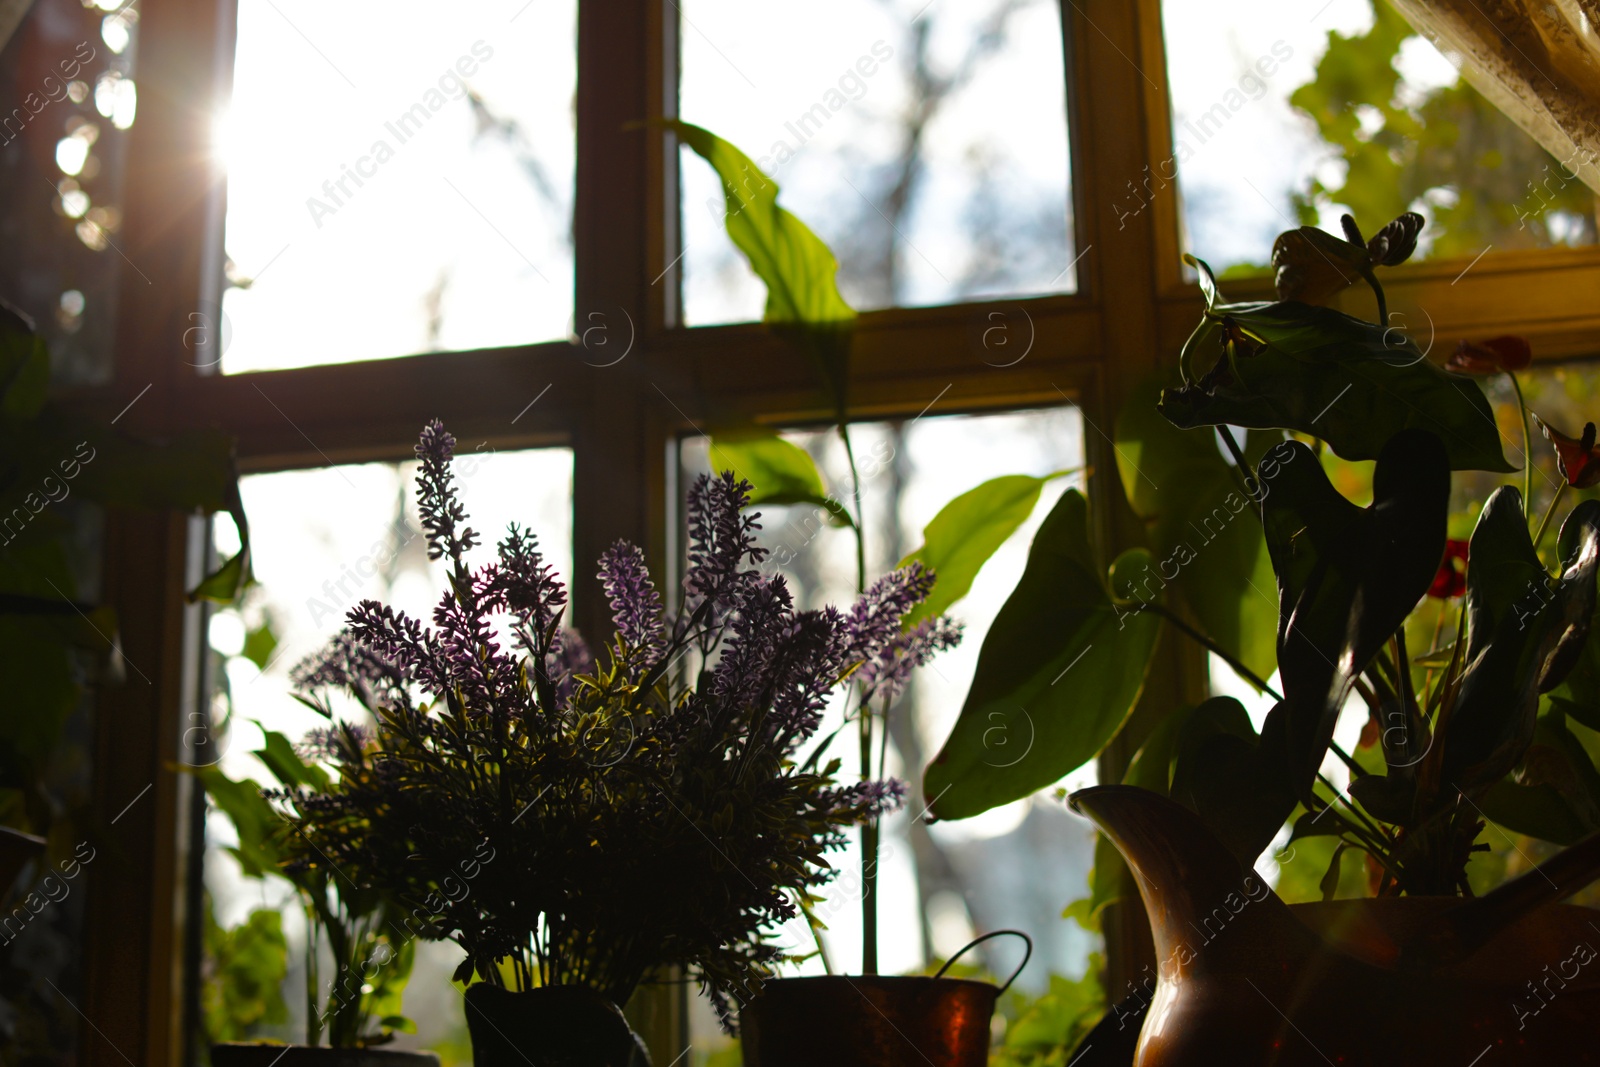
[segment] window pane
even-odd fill
[[[432,608],[447,585],[445,563],[429,560],[415,499],[415,464],[370,464],[250,476],[242,480],[243,501],[252,524],[253,565],[259,582],[239,608],[216,612],[209,629],[218,682],[212,705],[213,722],[227,725],[218,736],[221,768],[231,778],[271,783],[271,776],[250,752],[262,743],[261,726],[296,739],[325,720],[292,698],[288,672],[340,628],[346,611],[364,598],[381,600],[431,625]],[[458,442],[455,470],[464,506],[483,543],[468,556],[475,565],[490,561],[507,525],[513,520],[533,531],[561,580],[571,576],[572,453],[564,448],[497,454],[490,447]],[[207,1008],[208,1037],[239,1039],[305,1040],[304,951],[305,923],[291,888],[280,880],[247,880],[224,847],[235,842],[235,828],[215,809],[208,814],[205,882],[218,926],[206,945],[212,968],[225,943],[220,931],[238,931],[260,908],[280,913],[289,944],[288,975],[282,987],[290,1018],[276,1024],[231,1017],[224,1002]],[[448,979],[461,959],[453,943],[419,942],[402,1012],[417,1023],[417,1034],[400,1035],[394,1047],[438,1050],[446,1066],[470,1063],[461,997]],[[220,535],[232,526],[218,523],[219,554],[237,549]]]
[[[1595,197],[1550,155],[1460,78],[1450,60],[1417,34],[1382,0],[1239,0],[1223,13],[1199,4],[1165,3],[1163,9],[1174,128],[1174,155],[1122,193],[1121,211],[1136,214],[1146,207],[1154,190],[1178,178],[1185,228],[1183,244],[1217,269],[1266,270],[1275,234],[1306,222],[1339,233],[1338,215],[1350,211],[1367,234],[1406,209],[1428,218],[1418,256],[1471,258],[1487,250],[1590,244],[1595,241]]]
[[[229,173],[222,369],[234,372],[523,343],[566,337],[572,310],[571,218],[574,169],[575,1],[561,0],[529,9],[524,0],[444,7],[411,0],[383,5],[314,3],[309,0],[241,0],[234,90],[230,110],[217,118],[217,147]]]
[[[1062,37],[1058,5],[1040,0],[989,0],[963,5],[833,0],[802,6],[740,4],[729,0],[683,0],[681,116],[740,146],[783,190],[781,202],[814,229],[838,254],[842,294],[859,309],[936,304],[977,297],[1070,291],[1076,287],[1071,247]],[[682,160],[685,318],[689,325],[760,319],[763,292],[724,234],[721,185],[709,167],[686,150]]]
[[[1046,987],[1050,973],[1082,976],[1098,940],[1060,915],[1066,903],[1086,895],[1094,836],[1090,826],[1044,792],[967,821],[913,825],[923,803],[915,800],[886,820],[880,862],[880,965],[883,973],[919,973],[930,959],[948,957],[979,932],[1006,927],[1022,928],[1036,939],[1036,954],[1018,984],[1033,995]],[[1063,408],[981,416],[926,417],[908,421],[853,424],[852,438],[863,472],[869,582],[921,544],[921,530],[950,498],[1002,473],[1046,474],[1083,464],[1082,425],[1076,409]],[[1050,481],[1030,520],[988,561],[968,594],[950,612],[967,627],[961,645],[925,666],[891,713],[890,773],[907,781],[911,799],[921,796],[921,770],[947,737],[963,702],[984,634],[1020,577],[1034,532],[1062,491],[1083,481],[1076,475]],[[762,538],[795,596],[797,609],[849,604],[855,589],[854,539],[848,531],[818,524],[811,508],[762,505]],[[817,909],[837,973],[860,973],[859,848],[852,832],[850,848],[829,858],[839,872]],[[848,467],[838,436],[829,430],[785,434],[814,457],[834,498],[850,499]],[[694,1063],[727,1044],[704,1001],[695,1002]],[[1003,975],[1021,959],[1004,938],[976,949],[971,961]],[[685,484],[709,468],[706,440],[690,437],[681,447]],[[797,955],[812,952],[815,945],[803,919],[779,934]],[[846,781],[858,773],[858,756],[853,743],[836,747]],[[842,724],[843,702],[835,700],[816,736],[820,739]],[[1093,784],[1092,765],[1068,777],[1069,786]],[[794,973],[822,973],[820,962],[812,958]]]

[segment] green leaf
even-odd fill
[[[1486,818],[1508,830],[1565,846],[1575,844],[1596,828],[1573,811],[1572,807],[1557,789],[1548,784],[1522,785],[1503,778],[1487,787],[1478,798],[1477,804]]]
[[[1344,843],[1340,843],[1335,849],[1326,872],[1320,882],[1319,887],[1322,895],[1321,899],[1325,902],[1332,900],[1338,888],[1340,877],[1340,861],[1348,846]]]
[[[1180,731],[1171,786],[1171,797],[1197,813],[1247,869],[1252,866],[1295,808],[1295,796],[1285,764],[1282,740],[1285,705],[1279,703],[1268,717],[1265,736],[1258,736],[1242,704],[1232,697],[1215,697],[1196,707]]]
[[[1581,658],[1596,605],[1596,573],[1600,563],[1600,501],[1588,500],[1575,507],[1561,530],[1557,548],[1566,567],[1558,578],[1548,575],[1532,546],[1518,490],[1504,485],[1488,499],[1470,541],[1466,601],[1468,623],[1464,670],[1443,742],[1442,771],[1446,785],[1466,791],[1496,781],[1520,762],[1534,736],[1540,692],[1555,688]]]
[[[1103,586],[1088,542],[1088,506],[1080,492],[1068,489],[1052,509],[1034,539],[1024,574],[984,639],[970,689],[953,732],[925,773],[924,781],[931,812],[938,818],[965,818],[1025,796],[1052,783],[1095,756],[1123,725],[1141,690],[1159,628],[1159,618],[1150,612],[1117,610]]]
[[[838,264],[830,248],[795,216],[777,204],[779,188],[742,151],[701,127],[674,120],[663,120],[663,124],[713,167],[724,185],[727,232],[768,290],[763,320],[798,339],[814,361],[839,418],[844,414],[850,344],[857,314],[839,292],[836,279]]]
[[[265,740],[264,747],[254,753],[284,787],[308,787],[318,791],[325,791],[329,784],[328,774],[321,768],[302,760],[285,734],[262,727]]]
[[[247,547],[221,564],[218,568],[206,576],[187,595],[191,603],[202,599],[221,604],[229,604],[236,600],[250,580],[250,555]]]
[[[1161,719],[1129,763],[1122,779],[1122,784],[1138,786],[1165,796],[1170,795],[1172,764],[1176,757],[1181,733],[1195,709],[1191,707],[1183,707]]]
[[[198,777],[212,801],[234,826],[239,843],[231,850],[246,877],[259,878],[282,875],[280,864],[287,858],[279,844],[278,832],[281,822],[279,815],[262,795],[260,785],[251,779],[231,780],[217,767],[186,767],[182,770]]]
[[[49,353],[45,342],[22,316],[9,307],[0,305],[0,411],[10,423],[32,421],[38,414],[46,402],[49,380]]]
[[[1179,430],[1157,411],[1160,383],[1153,378],[1135,389],[1117,420],[1114,435],[1118,465],[1127,498],[1136,514],[1146,522],[1156,563],[1150,574],[1136,577],[1135,589],[1113,588],[1124,599],[1146,599],[1158,594],[1169,583],[1177,588],[1206,635],[1263,679],[1275,670],[1278,611],[1272,570],[1254,500],[1241,487],[1242,474],[1223,457],[1211,428]],[[1274,443],[1270,434],[1252,432],[1249,451],[1259,453]],[[1270,479],[1254,495],[1270,492]]]
[[[1061,471],[1042,477],[1010,475],[993,478],[949,501],[925,527],[923,545],[900,561],[900,567],[917,560],[935,573],[937,580],[929,597],[906,617],[903,624],[908,627],[930,617],[942,614],[968,593],[982,567],[1031,515],[1046,482],[1072,472]]]
[[[241,654],[259,669],[264,670],[271,659],[279,643],[270,616],[257,627],[247,631]]]
[[[715,435],[710,442],[710,462],[714,470],[732,470],[736,476],[752,483],[750,505],[769,504],[783,505],[812,504],[824,509],[831,525],[854,528],[854,523],[845,505],[828,494],[814,461],[803,449],[770,431],[746,431]]]
[[[740,149],[700,127],[672,119],[663,123],[715,169],[723,184],[727,211],[726,223],[730,237],[768,289],[765,322],[813,325],[854,322],[856,313],[840,294],[836,283],[837,263],[831,250],[799,219],[777,204],[778,187]]]
[[[1295,441],[1279,446],[1284,458],[1275,477],[1269,477],[1264,460],[1258,475],[1272,486],[1263,506],[1267,541],[1279,587],[1280,628],[1278,664],[1284,692],[1285,741],[1296,793],[1306,798],[1330,742],[1334,725],[1356,678],[1399,627],[1428,589],[1444,552],[1450,478],[1444,451],[1437,438],[1422,430],[1406,430],[1388,441],[1374,471],[1374,506],[1361,509],[1340,495],[1307,447]],[[1412,767],[1420,752],[1394,750],[1392,765]],[[1421,742],[1425,732],[1420,725],[1400,739]]]
[[[1215,306],[1220,298],[1216,280],[1213,270],[1206,261],[1186,253],[1182,257],[1183,261],[1195,269],[1197,273],[1197,281],[1208,308]]]
[[[1479,386],[1472,379],[1439,370],[1405,335],[1325,307],[1291,302],[1226,304],[1209,308],[1186,344],[1180,359],[1184,385],[1163,393],[1160,410],[1178,427],[1227,424],[1252,428],[1285,428],[1321,438],[1340,456],[1349,460],[1374,460],[1391,437],[1411,426],[1427,430],[1443,440],[1452,470],[1513,471],[1504,458],[1493,414]],[[1196,373],[1197,362],[1210,368]]]
[[[202,984],[200,996],[207,1037],[216,1041],[239,1041],[262,1036],[261,1027],[286,1023],[289,1013],[281,992],[288,972],[288,945],[282,929],[280,912],[272,909],[253,910],[239,926],[225,929],[217,925],[209,896],[205,900],[204,947],[210,979]]]
[[[1317,812],[1305,811],[1295,821],[1290,838],[1291,843],[1314,837],[1339,836],[1346,834],[1358,835],[1358,831],[1354,824],[1330,805]]]

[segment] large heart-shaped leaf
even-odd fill
[[[854,523],[845,505],[828,494],[814,460],[803,449],[770,431],[744,431],[716,434],[710,444],[710,463],[714,470],[728,470],[752,483],[749,505],[770,504],[784,505],[811,504],[823,510],[829,525],[853,528]]]
[[[952,733],[923,776],[930,811],[936,818],[966,818],[1024,796],[1051,784],[1095,756],[1116,733],[1131,710],[1142,686],[1161,620],[1151,612],[1117,609],[1104,588],[1089,545],[1087,501],[1075,490],[1067,490],[1052,509],[1033,540],[1024,574],[983,641],[971,687]]]
[[[1157,593],[1168,583],[1175,585],[1205,634],[1261,678],[1269,677],[1275,669],[1277,610],[1271,565],[1256,512],[1258,499],[1266,490],[1243,487],[1241,473],[1223,457],[1211,428],[1185,430],[1175,427],[1156,410],[1161,386],[1153,379],[1134,390],[1117,421],[1114,433],[1119,470],[1125,493],[1136,514],[1146,521],[1155,558],[1149,590]],[[1252,432],[1245,452],[1259,455],[1282,435]],[[1123,597],[1143,598],[1143,588],[1113,590]]]
[[[1045,476],[1007,475],[993,478],[949,501],[924,528],[924,543],[899,563],[901,567],[917,560],[935,573],[937,580],[930,595],[904,619],[907,628],[924,619],[942,614],[968,593],[981,568],[1032,514],[1046,482],[1072,472],[1062,471]]]
[[[1279,703],[1268,716],[1264,736],[1258,736],[1243,706],[1232,697],[1216,697],[1196,707],[1181,730],[1171,784],[1171,797],[1197,813],[1245,867],[1251,866],[1293,812],[1297,802],[1284,757],[1285,706]]]
[[[1559,707],[1554,707],[1538,717],[1533,742],[1526,753],[1516,782],[1504,778],[1485,789],[1479,802],[1484,815],[1506,828],[1567,846],[1600,828],[1600,775],[1582,742],[1571,732]]]
[[[1356,677],[1399,627],[1430,586],[1444,551],[1450,475],[1443,447],[1435,436],[1414,428],[1395,435],[1382,450],[1373,476],[1374,505],[1364,510],[1341,497],[1309,449],[1296,441],[1279,446],[1284,459],[1270,478],[1265,460],[1257,474],[1270,487],[1264,506],[1266,536],[1279,586],[1278,662],[1285,695],[1285,738],[1295,790],[1305,799],[1327,750],[1339,713]]]
[[[1352,460],[1375,459],[1391,437],[1405,428],[1424,428],[1443,440],[1451,468],[1505,472],[1514,469],[1504,460],[1498,429],[1486,399],[1474,380],[1438,369],[1403,333],[1323,307],[1289,301],[1271,303],[1212,304],[1184,347],[1180,360],[1184,385],[1164,392],[1160,409],[1176,426],[1221,425],[1294,430],[1324,439],[1340,457]]]
[[[1441,758],[1443,785],[1469,791],[1497,780],[1521,761],[1533,739],[1540,693],[1558,686],[1577,661],[1587,641],[1596,602],[1596,572],[1600,565],[1600,501],[1585,501],[1574,508],[1562,528],[1557,547],[1564,567],[1559,577],[1551,577],[1540,562],[1529,536],[1518,489],[1505,485],[1488,500],[1471,539],[1467,585],[1467,641],[1464,672],[1451,711]]]

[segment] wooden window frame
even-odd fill
[[[667,134],[625,128],[640,117],[676,114],[678,9],[672,0],[579,0],[575,236],[575,311],[625,312],[637,336],[626,360],[604,369],[584,363],[582,348],[563,342],[226,376],[201,373],[184,359],[188,317],[219,282],[222,187],[206,152],[211,102],[231,82],[235,0],[142,0],[138,118],[129,137],[114,382],[70,394],[71,403],[109,418],[138,396],[123,422],[150,434],[218,424],[237,436],[241,470],[262,471],[406,457],[424,420],[439,415],[461,439],[507,448],[565,445],[575,450],[573,611],[580,628],[603,630],[598,584],[583,569],[617,536],[636,540],[659,569],[668,549],[668,445],[717,414],[781,424],[824,420],[829,415],[805,363],[756,324],[677,329],[679,220],[676,149]],[[1075,403],[1083,412],[1093,514],[1106,545],[1126,543],[1135,529],[1115,474],[1111,418],[1132,385],[1175,357],[1202,304],[1179,270],[1178,204],[1171,184],[1156,193],[1153,210],[1119,219],[1114,199],[1127,182],[1170,154],[1171,136],[1159,0],[1062,0],[1079,287],[1076,294],[862,314],[851,375],[852,418],[916,414],[937,396],[939,413]],[[199,652],[203,612],[183,599],[202,562],[204,524],[183,516],[117,514],[108,521],[104,593],[120,617],[125,653],[140,675],[98,696],[94,805],[109,838],[89,876],[81,1062],[173,1066],[186,1054],[182,996],[188,832],[197,798],[190,777],[173,772],[204,693]],[[1530,335],[1541,360],[1596,356],[1600,310],[1577,297],[1600,286],[1600,249],[1488,255],[1481,263],[1425,262],[1392,273],[1390,306],[1425,306],[1440,338],[1513,330]],[[1161,653],[1138,714],[1153,714],[1205,689],[1204,660],[1174,646]],[[970,340],[992,313],[1025,309],[1036,333],[1029,356],[1010,368],[987,365]],[[1150,951],[1137,907],[1115,910],[1105,923],[1113,991]],[[645,1005],[657,1049],[682,1048],[682,1000]],[[1129,755],[1113,744],[1101,772],[1117,775]],[[1228,287],[1239,299],[1267,293],[1257,283]]]

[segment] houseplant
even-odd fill
[[[1224,305],[1205,265],[1195,260],[1208,309],[1179,360],[1180,381],[1160,394],[1161,422],[1133,409],[1117,430],[1132,507],[1151,518],[1152,548],[1129,551],[1112,565],[1108,592],[1123,618],[1162,614],[1277,701],[1257,731],[1237,700],[1217,698],[1154,721],[1123,785],[1074,795],[1136,870],[1160,944],[1182,956],[1116,1013],[1119,1029],[1152,1003],[1162,1005],[1142,1034],[1138,1062],[1305,1061],[1335,1052],[1357,1062],[1412,1062],[1403,1033],[1383,1021],[1408,1004],[1448,1020],[1435,1040],[1522,1043],[1518,1056],[1544,1055],[1572,1040],[1573,1009],[1591,1004],[1579,981],[1536,1036],[1521,1033],[1527,1011],[1491,1018],[1482,1006],[1527,999],[1518,974],[1550,963],[1539,955],[1586,918],[1553,904],[1600,874],[1593,813],[1595,770],[1588,722],[1600,723],[1591,625],[1600,552],[1600,502],[1582,500],[1547,539],[1566,487],[1594,484],[1592,431],[1575,440],[1547,427],[1565,479],[1542,514],[1530,506],[1530,476],[1491,493],[1466,545],[1446,538],[1452,470],[1509,471],[1486,399],[1468,373],[1510,373],[1527,364],[1527,344],[1511,337],[1461,346],[1444,371],[1389,320],[1375,269],[1409,257],[1422,219],[1407,214],[1366,242],[1347,217],[1344,240],[1308,227],[1282,235],[1273,251],[1279,302]],[[1260,882],[1241,890],[1251,865],[1298,808],[1290,840],[1337,839],[1324,891],[1331,898],[1345,851],[1367,855],[1373,901],[1291,912]],[[1572,847],[1544,867],[1469,903],[1468,865],[1488,821]],[[1371,507],[1345,500],[1305,438],[1347,460],[1374,460]],[[1277,963],[1278,998],[1245,1005],[1204,982],[1218,973],[1238,991],[1254,963]],[[1279,589],[1266,649],[1251,621],[1252,570],[1264,561]],[[1242,448],[1227,428],[1219,434],[1234,463],[1208,482],[1208,441],[1181,430],[1233,425],[1257,430]],[[1366,705],[1370,743],[1349,754],[1332,740],[1337,719],[1351,699]],[[1378,324],[1321,305],[1361,278],[1374,289]],[[1062,752],[1093,754],[1098,726],[1078,722],[1074,744],[1044,749],[1035,776],[1069,771]],[[1023,784],[980,775],[957,783],[954,815]],[[1202,922],[1217,905],[1219,937],[1194,953],[1171,928],[1187,915]],[[1357,1000],[1380,990],[1391,1014],[1352,1026]],[[959,723],[941,758],[960,769],[973,744]],[[1351,771],[1347,791],[1320,773],[1330,751]],[[1322,1047],[1291,1048],[1285,1019]],[[1096,874],[1100,902],[1116,892]],[[1263,680],[1276,664],[1282,694]],[[1164,602],[1176,593],[1187,618]]]
[[[857,313],[838,291],[834,253],[800,220],[777,203],[779,187],[736,147],[698,126],[672,120],[662,124],[715,169],[725,193],[727,233],[768,291],[763,320],[775,334],[805,352],[813,367],[831,423],[842,445],[849,470],[848,496],[842,501],[829,493],[812,457],[767,427],[713,425],[711,463],[732,468],[753,483],[752,501],[811,507],[814,523],[845,528],[853,536],[858,593],[864,587],[867,573],[862,485],[848,419],[849,366]],[[844,1063],[852,1054],[870,1062],[885,1062],[885,1040],[904,1055],[914,1055],[907,1032],[927,1030],[927,1043],[951,1044],[942,1030],[959,1017],[968,1034],[953,1043],[981,1062],[989,1013],[972,1005],[993,1004],[997,989],[977,982],[964,992],[948,982],[930,985],[927,979],[879,977],[877,955],[877,862],[881,829],[875,817],[861,826],[862,979],[837,976],[825,952],[826,978],[779,980],[749,1013],[767,1018],[746,1029],[745,1056],[750,1063],[804,1062],[809,1057]],[[906,618],[907,630],[928,632],[930,622],[966,594],[983,565],[1031,514],[1047,481],[1070,472],[1058,471],[1045,476],[1007,475],[992,478],[951,500],[927,526],[924,544],[900,562],[930,566],[940,579],[926,602]],[[862,777],[882,777],[886,748],[883,740],[899,687],[856,685],[854,715]],[[824,1035],[806,1021],[823,1006],[840,1023]],[[964,996],[971,1002],[959,1011],[946,1003]],[[766,1050],[758,1033],[779,1034]],[[1081,504],[1082,496],[1070,490],[1062,500]],[[825,1035],[830,1045],[813,1044]]]
[[[450,586],[433,615],[437,631],[369,600],[352,611],[347,631],[299,675],[312,690],[357,689],[376,713],[377,733],[339,765],[330,790],[291,789],[280,798],[297,831],[296,868],[329,872],[401,900],[416,936],[457,942],[476,1063],[640,1063],[645,1055],[615,1006],[664,965],[682,964],[709,994],[726,1023],[784,956],[762,936],[768,926],[795,917],[832,874],[825,855],[843,844],[844,828],[899,804],[904,787],[890,780],[835,784],[838,761],[822,764],[823,746],[800,761],[798,750],[816,732],[828,694],[854,673],[888,684],[932,648],[931,633],[901,631],[901,618],[927,594],[933,576],[915,565],[881,578],[848,610],[794,611],[784,579],[761,574],[755,517],[741,515],[749,487],[729,474],[701,477],[689,494],[689,557],[682,604],[669,615],[636,547],[618,542],[599,563],[617,632],[596,657],[577,634],[560,626],[566,595],[528,532],[512,527],[492,563],[472,569],[466,556],[477,544],[451,480],[452,437],[434,422],[420,441],[419,499],[431,556],[448,560]]]
[[[279,732],[263,729],[264,746],[253,754],[278,784],[264,790],[254,779],[229,779],[219,766],[193,768],[213,802],[234,826],[239,843],[229,848],[246,878],[280,878],[292,886],[305,914],[304,973],[305,1045],[285,1047],[274,1043],[220,1042],[211,1046],[212,1067],[256,1067],[281,1060],[282,1067],[426,1067],[439,1062],[433,1054],[382,1049],[398,1033],[414,1030],[399,1010],[416,948],[404,925],[405,911],[392,896],[352,884],[332,868],[311,868],[294,862],[299,828],[281,819],[273,801],[304,802],[308,796],[325,794],[336,785],[329,768],[362,761],[371,743],[369,730],[356,722],[332,722],[332,711],[313,694],[302,699],[329,715],[330,725],[312,732],[298,748]],[[295,680],[310,682],[302,671]],[[332,971],[322,969],[325,955]]]

